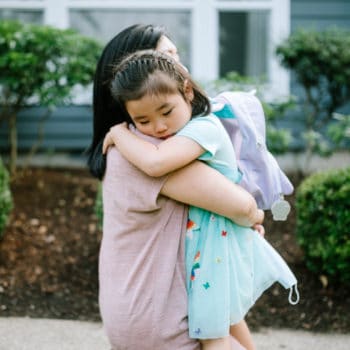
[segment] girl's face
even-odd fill
[[[165,139],[171,136],[184,127],[187,122],[191,119],[192,113],[192,108],[190,102],[193,97],[190,91],[186,97],[187,101],[184,98],[180,93],[173,94],[147,95],[144,96],[140,99],[126,102],[125,106],[137,129],[144,134],[158,138]]]

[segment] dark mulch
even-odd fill
[[[97,298],[98,292],[97,267],[99,245],[101,234],[93,208],[98,182],[90,176],[86,170],[29,169],[11,183],[15,206],[9,224],[0,243],[0,316],[24,316],[54,318],[88,320],[100,320]],[[267,233],[266,237],[278,250],[288,262],[298,278],[301,301],[297,306],[288,305],[288,292],[276,284],[269,289],[259,300],[247,316],[248,324],[255,330],[261,327],[290,328],[317,331],[347,332],[350,328],[350,292],[342,285],[325,285],[324,279],[308,271],[303,261],[303,255],[295,240],[295,209],[286,223],[275,222],[267,215],[265,226]],[[294,197],[290,197],[290,201],[293,206]]]

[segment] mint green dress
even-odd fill
[[[189,332],[191,338],[205,339],[218,338],[229,335],[229,326],[237,323],[242,320],[261,294],[275,282],[279,282],[286,288],[291,288],[297,284],[296,278],[285,262],[273,247],[260,235],[250,228],[240,226],[226,218],[196,207],[190,207],[187,227],[186,244],[186,271],[188,298]],[[236,159],[231,141],[219,119],[213,115],[193,117],[176,135],[191,138],[203,147],[206,151],[199,159],[220,172],[235,183],[239,182],[241,176],[236,163]]]

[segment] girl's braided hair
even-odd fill
[[[210,111],[210,103],[208,98],[202,90],[193,80],[190,75],[184,67],[169,56],[156,50],[142,50],[127,56],[118,64],[114,68],[114,75],[110,85],[112,97],[125,109],[125,102],[139,99],[146,95],[172,94],[179,93],[187,100],[184,89],[187,83],[193,88],[194,97],[191,102],[192,108],[192,116],[201,115],[207,115]]]

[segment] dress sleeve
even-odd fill
[[[177,136],[184,136],[192,139],[198,143],[202,147],[211,155],[211,157],[215,156],[220,147],[222,138],[222,132],[220,128],[219,122],[216,117],[212,116],[199,116],[191,119],[186,125],[186,126],[177,133]]]

